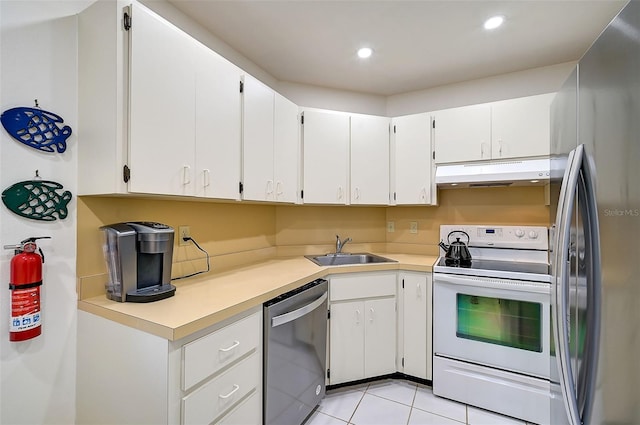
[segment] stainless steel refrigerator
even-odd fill
[[[551,424],[640,424],[640,1],[632,0],[609,25],[580,60],[577,67],[555,98],[551,110],[552,129],[551,230],[552,307],[551,400]]]

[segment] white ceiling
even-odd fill
[[[627,0],[573,0],[449,1],[421,0],[414,1],[264,0],[260,1],[228,0],[169,0],[172,4],[278,80],[387,96],[516,71],[578,60]],[[505,16],[506,24],[491,33],[482,28],[484,19],[497,14]],[[356,57],[356,49],[366,45],[374,49],[374,55],[365,61]]]

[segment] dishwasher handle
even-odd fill
[[[276,327],[287,323],[297,319],[311,312],[317,308],[324,303],[327,299],[327,292],[324,292],[321,296],[312,302],[298,309],[292,311],[272,318],[272,322],[271,326]]]

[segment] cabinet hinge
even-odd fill
[[[435,160],[435,154],[436,156],[435,151],[434,152],[433,150],[432,155],[433,160]]]
[[[396,193],[397,192],[394,192],[393,197],[393,198],[395,202],[397,198]]]
[[[244,82],[242,81],[240,81],[239,87],[240,93],[243,93],[244,89]]]
[[[125,31],[129,31],[131,27],[132,21],[132,19],[128,12],[124,12],[123,21],[123,26]]]
[[[402,289],[406,288],[405,287],[405,281],[406,280],[402,279]]]
[[[239,193],[242,194],[243,192],[243,183],[241,182],[239,182]]]
[[[302,200],[303,198],[304,200],[304,192],[305,191],[301,190],[301,196],[300,194]]]
[[[301,117],[301,125],[304,125],[304,114],[302,114]]]
[[[394,125],[393,128],[393,133],[396,134],[396,125]]]
[[[327,319],[330,319],[330,310],[327,310]]]
[[[432,128],[435,129],[436,127],[436,123],[435,118],[432,122]]]
[[[401,360],[402,367],[404,368],[405,364],[405,361],[404,356]]]
[[[130,168],[126,165],[124,165],[123,168],[123,179],[126,184],[130,179]]]
[[[329,380],[330,376],[330,369],[327,369],[327,377]]]

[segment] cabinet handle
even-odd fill
[[[360,324],[360,311],[358,310],[355,311],[356,315],[356,325]]]
[[[273,182],[272,180],[268,180],[267,183],[267,195],[272,194],[273,192]]]
[[[283,193],[282,186],[282,182],[280,181],[279,180],[276,184],[276,196],[282,195]]]
[[[357,187],[356,186],[354,196],[357,201],[360,197],[360,189]]]
[[[420,283],[418,283],[417,286],[417,296],[418,298],[422,298],[422,291]]]
[[[343,197],[343,190],[342,186],[339,186],[338,189],[338,200],[341,200]]]
[[[226,348],[220,348],[219,351],[224,352],[228,352],[232,350],[241,344],[240,343],[240,342],[236,340],[230,347]]]
[[[183,168],[183,185],[191,184],[190,183],[190,166],[186,165],[184,165]]]
[[[210,186],[210,170],[208,169],[204,169],[203,182],[203,186],[206,187]]]
[[[234,389],[226,395],[219,395],[219,398],[223,399],[227,399],[230,397],[240,389],[239,385],[235,384],[233,385]]]
[[[374,314],[375,312],[373,307],[371,307],[370,310],[370,322],[373,322],[374,318]]]
[[[498,140],[499,150],[499,156],[502,157],[503,145],[503,144],[502,140]]]
[[[481,142],[480,146],[481,148],[481,158],[484,158],[484,142]]]
[[[420,198],[421,200],[426,202],[426,189],[424,186],[421,190],[420,194]]]

